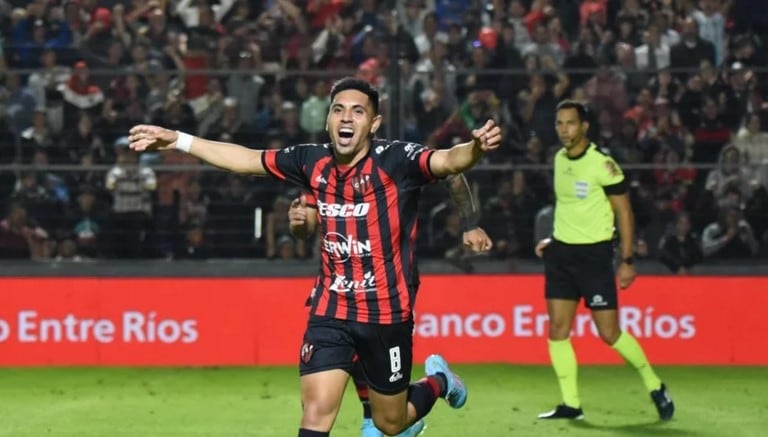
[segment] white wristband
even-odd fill
[[[176,131],[177,133],[176,149],[184,152],[189,154],[194,137],[195,136],[180,131]]]

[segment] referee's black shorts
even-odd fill
[[[553,239],[545,250],[543,256],[545,267],[545,295],[547,299],[562,299],[579,301],[583,297],[587,307],[593,310],[616,309],[618,304],[613,261],[614,257],[613,244],[609,241],[590,244],[566,244]]]

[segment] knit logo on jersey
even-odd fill
[[[346,293],[353,292],[355,293],[370,292],[376,291],[376,282],[375,277],[372,272],[369,271],[364,274],[363,278],[359,280],[355,280],[339,274],[334,274],[333,281],[329,289],[338,293]]]

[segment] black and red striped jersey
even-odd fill
[[[263,165],[274,177],[295,184],[311,192],[318,216],[318,229],[321,240],[321,263],[312,298],[312,314],[366,323],[386,324],[399,323],[410,319],[419,281],[415,255],[418,209],[421,187],[435,179],[430,170],[429,161],[434,151],[419,144],[399,141],[373,140],[368,155],[352,167],[337,166],[330,143],[291,146],[281,150],[268,150],[263,153]]]

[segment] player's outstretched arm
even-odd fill
[[[438,177],[443,177],[448,175],[461,173],[469,169],[476,164],[485,152],[493,150],[500,146],[502,137],[500,127],[496,125],[493,120],[489,120],[480,128],[472,131],[472,140],[462,144],[458,144],[447,150],[439,150],[434,153],[430,160],[430,169],[433,174]]]
[[[262,163],[262,151],[250,149],[236,144],[207,140],[188,134],[152,125],[137,125],[130,129],[129,136],[131,149],[139,152],[154,150],[170,150],[175,149],[186,152],[212,165],[232,172],[245,174],[264,175],[268,174]]]

